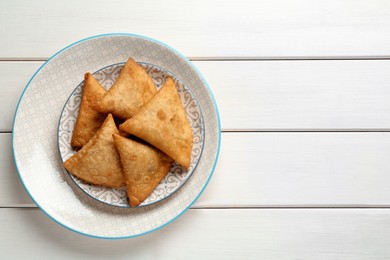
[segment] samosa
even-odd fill
[[[118,152],[115,146],[113,138],[113,134],[117,134],[119,133],[111,114],[109,114],[101,127],[98,131],[84,147],[66,161],[65,161],[64,166],[69,172],[81,179],[92,184],[115,188],[120,187],[125,185],[125,181]]]
[[[172,78],[168,77],[158,93],[151,98],[145,105],[140,108],[136,115],[127,120],[119,126],[120,129],[141,139],[151,144],[165,153],[175,160],[179,164],[188,169],[190,164],[193,144],[193,134],[183,106]]]
[[[127,186],[128,196],[131,207],[135,207],[139,205],[152,193],[155,188],[167,174],[171,167],[173,160],[168,156],[150,145],[126,138],[118,134],[113,134],[115,144],[120,155],[120,159],[122,163],[125,179]]]
[[[100,128],[104,121],[106,117],[106,115],[99,112],[95,111],[92,107],[96,100],[102,98],[106,92],[106,91],[99,83],[89,72],[84,75],[84,84],[82,94],[82,98],[80,108],[73,133],[71,141],[71,147],[82,148],[94,135]]]
[[[103,113],[111,113],[115,116],[123,119],[127,119],[133,116],[143,104],[149,100],[157,91],[156,87],[152,79],[144,69],[131,58],[129,58],[120,73],[117,79],[113,85],[103,97],[94,103],[94,109]]]

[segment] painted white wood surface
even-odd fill
[[[281,259],[349,259],[353,260],[366,259],[390,259],[390,250],[388,243],[390,236],[390,210],[374,209],[367,210],[351,209],[327,209],[305,210],[278,209],[264,210],[257,209],[213,210],[190,210],[175,222],[160,230],[147,235],[129,240],[102,240],[85,237],[64,229],[52,221],[37,209],[0,209],[0,222],[2,226],[0,240],[1,245],[0,258],[4,259],[17,258],[22,259],[37,256],[43,259],[118,259]]]
[[[217,61],[195,61],[194,63],[207,79],[216,97],[221,115],[222,125],[223,130],[258,130],[262,131],[281,130],[390,130],[390,60],[350,60],[348,61]],[[0,117],[0,131],[10,131],[16,105],[25,86],[33,74],[43,62],[0,62]]]
[[[390,166],[389,162],[390,146],[390,133],[223,133],[220,157],[213,177],[206,190],[194,206],[198,208],[225,207],[328,207],[357,207],[390,206]],[[34,206],[24,190],[12,162],[10,134],[0,134],[0,146],[5,153],[0,158],[0,180],[0,207],[19,206]]]
[[[2,37],[0,43],[0,58],[33,58],[48,57],[66,45],[85,37],[97,34],[112,32],[126,32],[140,34],[158,39],[176,48],[186,56],[201,58],[241,58],[348,57],[390,57],[390,1],[323,0],[281,0],[273,1],[265,0],[229,1],[219,0],[215,1],[201,0],[196,2],[171,0],[162,2],[157,0],[151,1],[114,1],[109,3],[105,1],[79,1],[75,0],[45,1],[14,0],[15,1],[0,1],[0,33]]]
[[[0,133],[0,180],[0,259],[27,258],[35,255],[48,258],[177,259],[389,259],[390,209],[389,197],[390,111],[390,1],[337,0],[215,1],[200,0],[195,3],[183,1],[100,1],[35,1],[0,1]],[[79,235],[62,228],[34,207],[17,176],[11,152],[11,126],[16,103],[28,80],[44,60],[65,46],[84,37],[109,32],[129,32],[148,36],[169,44],[192,59],[211,85],[219,105],[223,129],[234,133],[224,132],[219,163],[209,186],[193,208],[172,224],[154,233],[130,240],[110,241],[93,239]],[[335,133],[289,132],[293,131],[349,131]],[[315,60],[286,61],[282,59],[319,59]],[[385,131],[376,133],[365,133],[356,131]],[[243,131],[270,131],[248,133]],[[331,60],[327,59],[356,59],[352,60]]]

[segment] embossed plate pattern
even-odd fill
[[[50,58],[34,75],[24,90],[15,113],[12,138],[15,163],[20,178],[27,191],[36,204],[51,218],[63,226],[78,233],[99,238],[123,238],[134,237],[154,231],[174,221],[194,203],[206,187],[212,175],[218,158],[220,143],[220,124],[217,106],[210,89],[205,80],[190,61],[169,46],[149,38],[128,34],[108,34],[91,37],[75,43],[63,49]],[[96,71],[108,65],[124,62],[129,56],[138,61],[156,65],[171,72],[190,89],[197,100],[203,115],[204,131],[204,144],[201,158],[191,177],[179,190],[167,198],[151,205],[137,208],[123,208],[110,206],[95,200],[78,188],[64,170],[58,149],[57,134],[58,120],[69,95],[82,80],[83,74],[87,71]]]

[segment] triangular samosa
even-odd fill
[[[93,136],[99,129],[107,116],[91,108],[95,102],[95,101],[103,97],[106,91],[89,72],[84,75],[84,84],[82,94],[82,99],[79,111],[74,130],[71,141],[71,147],[83,147]]]
[[[111,114],[109,114],[99,130],[84,147],[71,157],[64,163],[64,167],[70,172],[81,179],[92,184],[115,188],[120,187],[125,185],[124,177],[118,152],[116,149],[112,134],[118,134],[118,130]]]
[[[125,179],[127,185],[128,195],[131,207],[135,207],[139,205],[152,193],[155,188],[166,175],[169,171],[173,160],[165,154],[150,145],[141,143],[121,136],[117,134],[114,134],[115,144],[119,153],[123,168]]]
[[[138,113],[119,126],[120,129],[138,137],[143,140],[151,144],[168,155],[181,165],[187,169],[189,168],[191,158],[193,141],[193,134],[190,126],[183,106],[172,78],[168,77],[162,87],[155,96],[149,100],[146,104],[139,109]]]
[[[120,73],[117,79],[113,85],[102,98],[95,103],[94,108],[98,111],[104,113],[112,113],[113,115],[123,119],[127,119],[134,115],[139,108],[146,102],[157,92],[156,87],[151,78],[145,70],[130,57]]]

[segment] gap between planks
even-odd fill
[[[321,210],[325,209],[344,210],[357,210],[362,209],[360,210],[371,209],[381,209],[390,210],[390,205],[385,206],[381,205],[380,206],[372,205],[358,205],[354,206],[350,205],[326,206],[314,206],[316,205],[311,206],[307,205],[308,206],[196,206],[188,208],[191,210]],[[21,205],[16,205],[0,206],[0,209],[39,209],[39,207],[34,204],[19,204]]]
[[[249,129],[228,129],[226,130],[222,130],[221,133],[233,134],[236,133],[315,133],[369,133],[390,133],[390,129],[326,129],[328,130],[322,129],[273,129],[269,130],[267,129],[263,130]],[[12,134],[12,131],[11,131],[5,130],[7,131],[0,131],[0,134]]]
[[[372,128],[374,129],[224,129],[220,132],[225,133],[389,133],[390,129],[384,128],[386,129],[378,129]]]
[[[352,57],[344,56],[346,57],[340,56],[319,56],[317,57],[186,57],[191,61],[217,61],[215,62],[222,61],[220,62],[229,61],[236,62],[249,61],[347,61],[352,60],[350,61],[371,60],[390,60],[390,56],[360,56]],[[0,62],[46,62],[50,57],[15,57],[17,58],[9,57],[0,57]]]

